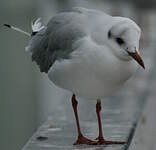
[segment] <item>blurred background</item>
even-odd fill
[[[156,77],[155,78],[156,71],[155,67],[156,61],[156,54],[155,50],[156,44],[156,1],[152,0],[145,1],[139,0],[123,1],[125,0],[108,0],[110,1],[102,0],[30,0],[15,0],[11,1],[7,0],[1,0],[0,3],[0,56],[0,140],[0,149],[5,150],[16,150],[21,149],[27,141],[36,130],[38,126],[46,120],[50,116],[55,117],[55,111],[60,117],[65,111],[67,117],[71,110],[70,98],[71,94],[67,91],[58,88],[52,84],[44,73],[41,74],[36,64],[31,62],[30,55],[24,51],[24,49],[29,39],[25,36],[10,30],[2,26],[3,23],[8,23],[16,26],[29,32],[31,32],[30,22],[35,18],[42,17],[44,23],[46,24],[48,20],[58,12],[61,11],[68,10],[75,6],[81,6],[83,7],[102,10],[107,13],[114,15],[119,15],[132,18],[142,29],[142,37],[140,45],[140,49],[144,59],[147,69],[143,76],[138,70],[139,78],[139,85],[128,84],[127,92],[130,88],[130,93],[136,91],[143,89],[145,98],[149,95],[150,90],[154,85]],[[137,76],[133,78],[137,81]]]

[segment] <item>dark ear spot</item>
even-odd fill
[[[112,36],[110,29],[108,33],[108,38],[111,38]]]

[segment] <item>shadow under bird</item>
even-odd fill
[[[45,72],[53,83],[57,86],[72,91],[73,95],[71,100],[76,120],[78,135],[75,145],[79,144],[98,145],[121,144],[125,144],[125,141],[109,141],[104,138],[102,131],[101,118],[100,114],[101,108],[101,99],[112,94],[123,86],[123,85],[136,71],[139,65],[145,69],[144,63],[139,53],[139,42],[141,34],[141,30],[135,22],[127,18],[107,15],[102,11],[76,7],[71,10],[72,11],[58,13],[44,26],[38,18],[32,25],[32,35],[18,28],[5,24],[3,25],[30,36],[30,40],[28,46],[26,47],[26,51],[30,52],[32,56],[32,60],[36,62],[39,67],[41,72]],[[82,134],[78,116],[76,95],[86,98],[97,100],[96,109],[98,123],[99,133],[98,137],[94,140],[89,139]]]

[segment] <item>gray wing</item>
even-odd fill
[[[45,72],[47,73],[50,68],[56,60],[69,58],[71,52],[74,50],[73,47],[74,42],[83,37],[87,35],[87,28],[86,21],[88,18],[87,9],[81,8],[75,8],[73,11],[69,12],[60,13],[52,18],[49,22],[46,27],[40,31],[34,36],[32,38],[29,43],[28,47],[29,49],[32,53],[32,60],[37,62],[36,63],[39,65],[41,72]]]

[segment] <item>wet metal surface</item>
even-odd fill
[[[66,116],[58,117],[58,119],[54,117],[49,118],[47,122],[43,124],[33,136],[27,144],[23,150],[42,150],[65,149],[63,150],[72,149],[88,149],[95,150],[93,149],[100,150],[118,150],[125,149],[126,145],[103,146],[88,146],[84,145],[78,146],[73,146],[72,144],[76,139],[76,135],[77,137],[74,115],[71,109],[71,113]],[[130,133],[134,126],[134,123],[137,119],[140,114],[141,108],[142,106],[139,101],[132,99],[123,100],[118,99],[114,100],[107,99],[103,101],[103,105],[102,118],[104,135],[106,139],[112,140],[127,141],[129,137]],[[83,106],[79,105],[80,109],[79,111],[81,127],[84,134],[88,137],[94,139],[97,137],[98,133],[97,120],[95,110],[95,102],[91,101],[83,101]]]

